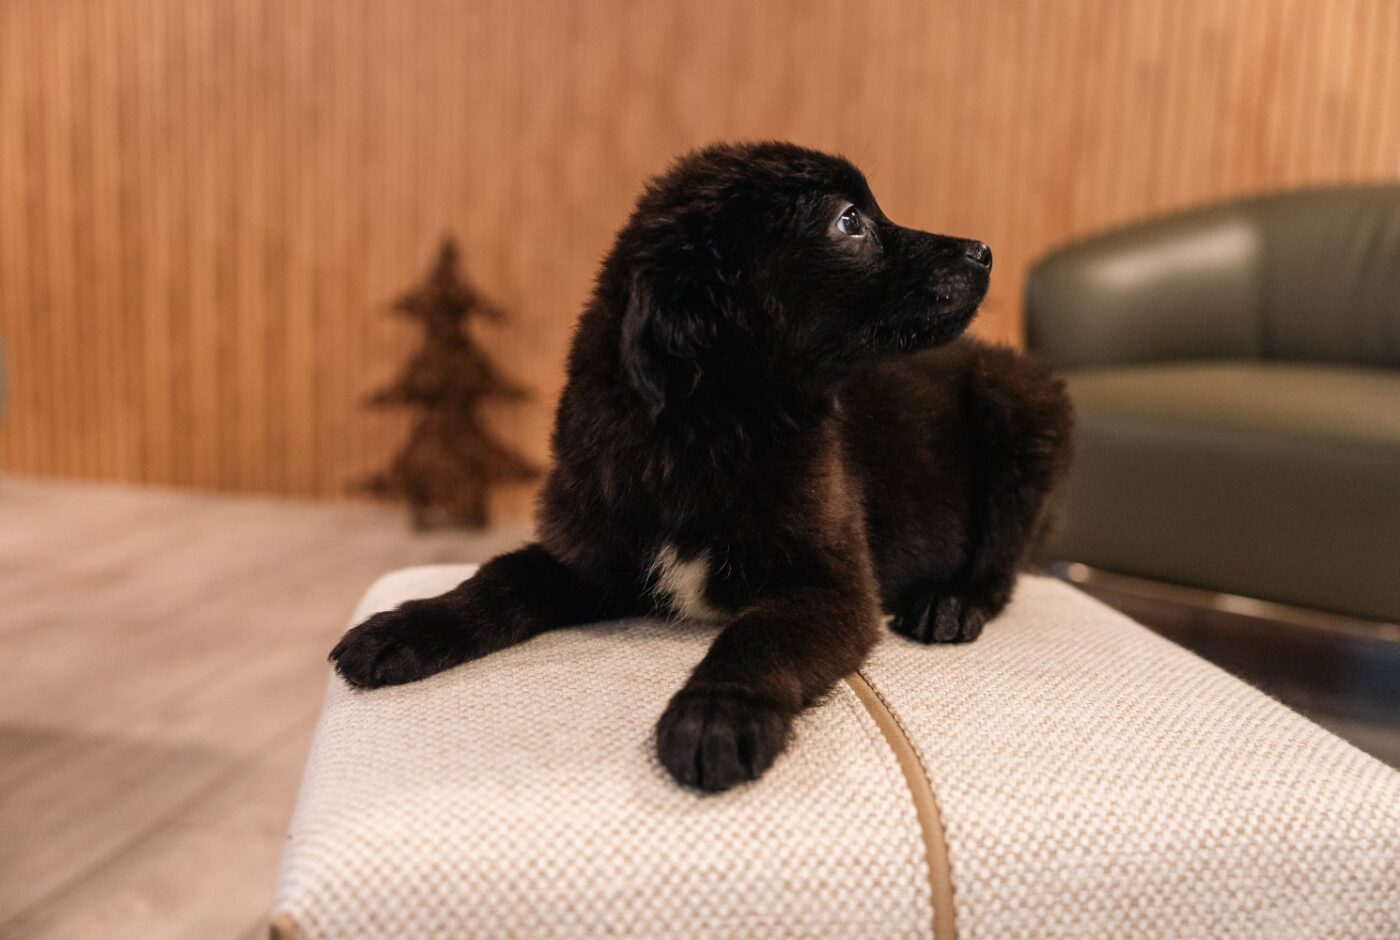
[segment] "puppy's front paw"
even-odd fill
[[[718,687],[688,687],[675,694],[658,723],[655,736],[659,761],[677,782],[707,792],[718,792],[759,777],[785,748],[792,721],[791,713],[772,703],[734,688]]]
[[[338,673],[352,686],[367,689],[416,681],[455,665],[464,658],[453,651],[457,644],[451,640],[464,629],[452,612],[426,601],[411,601],[396,609],[379,612],[347,632],[331,652],[329,657]]]
[[[980,635],[992,612],[984,605],[963,594],[936,588],[919,595],[894,616],[891,626],[896,632],[923,643],[961,643],[973,641]]]

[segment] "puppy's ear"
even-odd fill
[[[654,420],[673,398],[692,393],[701,379],[705,354],[715,344],[719,321],[727,312],[716,293],[704,290],[690,278],[664,275],[658,268],[640,268],[632,273],[622,322],[621,357],[629,382],[647,403]]]

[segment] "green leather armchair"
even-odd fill
[[[1052,556],[1130,575],[1400,623],[1400,183],[1316,189],[1231,202],[1150,221],[1063,247],[1041,260],[1030,273],[1026,296],[1028,347],[1062,371],[1078,410],[1079,441],[1061,525],[1049,548]]]

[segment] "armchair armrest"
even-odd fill
[[[1215,359],[1254,359],[1260,355],[1262,311],[1261,271],[1263,251],[1262,236],[1253,214],[1238,204],[1196,210],[1127,227],[1066,246],[1049,254],[1033,267],[1026,286],[1027,347],[1059,368],[1068,369],[1156,361]]]

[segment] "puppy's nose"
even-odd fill
[[[988,268],[992,267],[992,253],[988,246],[980,242],[968,242],[965,247],[965,255],[975,263],[983,267]]]

